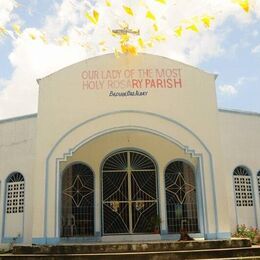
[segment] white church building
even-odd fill
[[[112,53],[85,60],[38,80],[39,88],[38,113],[0,121],[0,243],[49,244],[69,242],[74,243],[95,242],[157,240],[178,239],[180,230],[184,225],[192,237],[203,239],[229,239],[239,223],[260,228],[260,114],[247,112],[218,109],[216,100],[215,75],[167,58],[146,54],[140,54],[136,57],[124,55],[117,59]]]

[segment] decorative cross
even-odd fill
[[[128,33],[138,35],[140,35],[140,30],[138,29],[139,30],[135,29],[136,30],[132,29],[129,29],[128,25],[125,26],[121,29],[115,29],[111,31],[114,33],[120,35],[127,35]]]

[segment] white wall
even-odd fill
[[[55,184],[58,158],[63,158],[64,154],[69,153],[86,138],[90,142],[94,136],[115,129],[144,129],[148,132],[156,132],[180,143],[186,148],[188,152],[199,153],[203,156],[203,164],[206,207],[204,213],[208,215],[207,232],[210,238],[229,234],[228,218],[226,214],[225,188],[223,182],[219,133],[217,115],[215,88],[215,76],[179,62],[162,57],[140,53],[137,57],[123,55],[117,60],[113,54],[109,54],[89,59],[67,67],[40,80],[39,112],[38,110],[36,152],[36,168],[37,174],[34,179],[34,186],[43,183],[34,193],[34,209],[33,237],[39,241],[43,238],[55,238],[55,204],[53,199],[57,194],[57,188]],[[179,71],[182,84],[172,88],[153,86],[148,87],[144,85],[140,88],[131,85],[132,80],[150,81],[159,79],[156,70]],[[113,71],[122,71],[114,82],[130,82],[129,87],[111,87],[104,77]],[[119,97],[110,96],[110,91],[122,92],[127,91],[146,91],[148,95]],[[105,81],[104,87],[88,89],[86,85],[92,80],[95,84]],[[93,78],[82,75],[86,72],[98,74],[99,78]],[[159,80],[177,80],[173,74]],[[128,77],[128,72],[134,72],[132,77]]]
[[[0,235],[1,242],[6,242],[19,234],[21,235],[23,243],[31,243],[32,219],[32,177],[34,170],[35,150],[36,128],[36,115],[26,116],[12,119],[0,121],[0,180],[1,184],[0,205],[1,209],[0,212],[0,227],[1,237]],[[14,214],[5,214],[6,181],[9,175],[14,172],[19,172],[24,176],[25,182],[25,191],[24,214],[20,213]]]
[[[223,165],[225,168],[225,179],[228,188],[226,196],[229,202],[229,207],[231,211],[231,216],[230,221],[233,232],[235,229],[237,224],[245,224],[248,226],[256,226],[260,227],[260,212],[259,207],[260,207],[258,187],[257,184],[257,173],[260,168],[260,114],[235,111],[220,110],[219,112],[220,128],[223,158]],[[233,171],[238,166],[242,166],[248,169],[252,177],[254,197],[254,207],[236,207],[235,202],[233,176]]]
[[[57,182],[61,183],[62,172],[66,167],[74,162],[84,162],[93,170],[95,182],[95,232],[101,234],[101,210],[102,206],[101,195],[101,164],[107,156],[115,151],[123,149],[129,149],[133,148],[145,152],[149,152],[149,156],[153,158],[157,164],[158,176],[159,205],[161,220],[162,218],[162,230],[166,232],[167,226],[166,199],[165,198],[165,170],[169,163],[174,160],[183,160],[189,162],[197,169],[198,159],[187,153],[177,145],[153,134],[150,134],[139,131],[121,131],[115,132],[100,137],[82,146],[70,157],[68,157],[66,161],[62,161],[60,165],[60,173]],[[200,226],[201,233],[203,233],[203,225]],[[58,207],[61,207],[59,199],[57,202]],[[201,201],[197,208],[202,207],[202,201]],[[201,192],[198,188],[197,192]],[[60,222],[58,218],[56,222]]]
[[[24,243],[30,243],[32,235],[36,238],[57,237],[58,233],[55,227],[57,223],[56,201],[58,188],[57,177],[59,175],[57,162],[74,159],[80,154],[72,154],[84,144],[88,147],[96,138],[106,134],[114,135],[114,131],[143,131],[147,134],[157,134],[172,142],[179,143],[187,155],[203,156],[202,173],[204,196],[204,214],[208,221],[206,230],[211,235],[228,233],[238,222],[255,223],[259,226],[260,219],[259,200],[256,175],[260,168],[260,114],[254,114],[217,110],[214,84],[215,76],[187,65],[161,57],[141,54],[136,57],[123,56],[118,60],[112,55],[106,55],[84,61],[66,68],[43,79],[40,82],[39,115],[37,120],[36,115],[0,121],[0,238],[2,243],[4,234],[14,236],[15,232],[6,221],[4,226],[4,204],[6,180],[10,173],[17,171],[23,174],[25,181],[25,206],[23,239]],[[110,71],[114,69],[124,71],[132,69],[136,71],[148,69],[154,70],[159,69],[181,69],[182,88],[149,88],[147,96],[123,97],[109,97],[110,89],[100,89],[88,90],[84,89],[82,75],[82,71]],[[255,197],[254,196],[254,209],[236,210],[233,189],[233,171],[238,165],[247,167],[251,172]],[[95,157],[95,166],[98,170],[100,160]],[[114,150],[123,148],[113,142]],[[137,143],[133,142],[131,146],[139,147]],[[113,89],[117,91],[125,91],[120,89]],[[139,91],[146,91],[145,87]],[[47,172],[49,178],[46,183]],[[149,79],[155,78],[154,74]],[[94,149],[93,154],[97,154]],[[231,213],[229,218],[229,208]],[[143,78],[138,76],[139,80]]]

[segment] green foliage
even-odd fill
[[[250,227],[246,227],[246,225],[242,224],[244,225],[238,225],[237,228],[236,232],[233,235],[232,233],[232,237],[241,238],[249,238],[252,242],[254,244],[260,244],[260,230],[259,230],[256,228]]]

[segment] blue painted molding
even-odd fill
[[[184,152],[188,153],[187,149],[188,150],[192,150],[184,146],[174,139],[169,136],[164,135],[159,132],[155,132],[155,130],[147,128],[141,128],[137,126],[126,126],[123,128],[115,128],[107,129],[104,131],[81,141],[81,142],[74,147],[69,149],[69,150],[73,152],[77,149],[82,146],[90,140],[92,141],[108,133],[115,132],[119,131],[119,132],[132,130],[132,127],[136,131],[152,134],[159,137],[171,142],[175,144],[181,148]],[[202,232],[208,228],[208,222],[206,212],[207,214],[206,196],[196,196],[202,198],[201,203],[197,203],[199,209],[198,213],[200,214],[199,218],[200,224],[200,228]],[[194,149],[190,155],[195,158],[198,158],[200,166],[199,175],[199,179],[198,184],[204,183],[204,173],[203,165],[203,158],[202,154],[195,153]],[[105,156],[102,161],[116,152],[126,149],[134,150],[139,151],[145,153],[153,159],[155,164],[157,168],[159,167],[153,155],[150,154],[143,150],[130,147],[123,147],[125,148],[118,149]],[[64,153],[62,158],[56,158],[56,177],[61,175],[57,171],[57,167],[61,161],[66,161],[68,154]],[[198,185],[197,191],[198,195],[200,195],[200,193],[204,194],[205,189],[205,185]],[[57,203],[55,201],[55,207],[57,212]],[[102,162],[100,168],[100,173],[102,170]],[[55,226],[55,230],[57,230],[57,226]],[[163,171],[165,172],[166,167]],[[203,188],[201,191],[201,186]],[[57,196],[54,198],[57,199]],[[54,215],[57,216],[57,213]],[[57,182],[57,180],[54,181]],[[58,181],[61,182],[61,180]],[[102,186],[102,180],[101,183]],[[159,190],[159,184],[158,187]],[[54,224],[57,225],[57,223]],[[101,196],[102,198],[102,193]],[[59,202],[60,204],[60,199]]]
[[[214,205],[213,204],[214,210],[214,214],[215,218],[214,218],[216,230],[216,234],[219,229],[218,223],[217,203],[215,185],[214,171],[212,154],[204,142],[200,138],[197,134],[196,134],[190,129],[182,124],[171,118],[154,113],[145,111],[129,110],[125,110],[121,111],[115,111],[103,114],[97,116],[87,120],[75,126],[68,131],[60,137],[50,150],[48,154],[46,159],[45,170],[45,200],[44,205],[45,203],[44,218],[44,236],[47,242],[47,220],[48,214],[47,216],[48,200],[48,188],[49,166],[49,161],[54,151],[63,140],[70,134],[77,129],[86,124],[94,121],[98,119],[103,118],[114,115],[123,114],[138,114],[150,116],[159,118],[174,124],[178,126],[182,129],[190,134],[200,143],[207,153],[209,157],[209,162],[211,170],[210,172],[212,185],[212,189]],[[182,147],[186,147],[186,152],[190,151],[195,152],[194,150],[186,146],[182,145]],[[73,153],[73,149],[69,149],[69,153]],[[171,138],[168,137],[168,141],[169,140],[173,139]],[[75,148],[79,148],[78,144]],[[163,136],[162,133],[159,134]],[[129,126],[132,127],[134,126]],[[111,128],[110,131],[111,133]],[[92,138],[93,140],[93,135]]]
[[[219,112],[230,113],[245,115],[254,116],[260,116],[260,113],[256,112],[242,110],[234,109],[229,109],[219,108],[218,110]]]
[[[18,238],[12,237],[3,237],[2,239],[2,243],[10,243],[8,244],[12,243],[15,244],[19,243],[23,243],[23,237],[16,237]]]
[[[221,232],[223,233],[220,232],[218,233],[217,234],[217,239],[231,239],[231,232]]]
[[[224,239],[230,239],[231,237],[231,233],[229,232],[219,232],[215,233],[209,233],[205,234],[205,239],[209,240]]]
[[[56,238],[52,237],[52,238],[39,237],[37,238],[32,238],[32,244],[40,245],[51,244],[59,244],[60,242],[60,238]]]
[[[161,230],[161,232],[160,232],[162,236],[167,235],[168,235],[168,234],[167,230]]]
[[[173,234],[162,234],[161,236],[162,240],[179,240],[180,238],[180,234],[175,233]],[[204,239],[204,234],[200,233],[189,233],[190,236],[195,239],[197,238]]]
[[[4,119],[0,120],[0,123],[5,123],[14,121],[23,120],[35,117],[37,117],[37,116],[36,112],[35,114],[32,114],[20,116],[11,118]]]
[[[101,237],[101,232],[99,231],[100,232],[95,232],[95,237]]]
[[[44,237],[36,237],[32,238],[32,244],[40,245],[44,245],[48,244],[49,245],[53,245],[67,243],[81,243],[92,242],[96,242],[101,241],[101,236],[97,237],[93,236],[94,237],[61,237],[63,238],[55,237],[47,237],[47,239]]]
[[[217,238],[217,233],[206,233],[205,235],[205,239],[208,240],[216,240]]]

